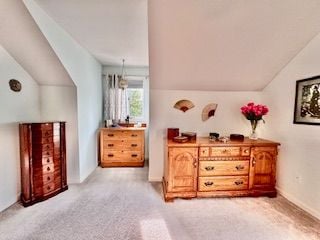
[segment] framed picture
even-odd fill
[[[320,125],[320,108],[319,106],[320,102],[319,98],[320,94],[320,76],[315,76],[310,78],[297,81],[296,84],[295,108],[294,115],[294,123],[299,124],[305,124]]]

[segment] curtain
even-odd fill
[[[105,76],[104,103],[104,116],[105,120],[110,120],[114,123],[124,122],[124,121],[129,114],[129,108],[127,88],[119,88],[119,82],[122,76],[114,74],[112,75]]]

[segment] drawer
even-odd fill
[[[54,164],[45,164],[47,165],[43,165],[42,168],[42,174],[54,173],[55,168]]]
[[[48,173],[50,174],[46,174],[42,176],[42,181],[43,185],[45,185],[54,181],[55,177],[53,176],[56,174],[52,173]]]
[[[43,194],[46,195],[51,193],[61,188],[61,178],[59,178],[55,179],[53,182],[47,183],[49,184],[43,185],[42,191],[43,189]]]
[[[111,149],[111,148],[116,150],[140,150],[142,146],[142,145],[141,141],[127,140],[106,140],[108,141],[104,141],[103,144],[104,149],[108,148]]]
[[[52,131],[53,127],[53,124],[51,123],[45,123],[41,124],[32,124],[32,129],[36,131],[44,131],[48,130]]]
[[[123,137],[127,139],[132,139],[132,140],[136,139],[140,139],[144,137],[144,132],[142,131],[127,131],[123,133]]]
[[[241,156],[250,156],[250,147],[241,147]]]
[[[199,177],[198,186],[198,190],[201,191],[221,191],[226,190],[224,191],[231,190],[243,190],[248,189],[248,176],[227,176],[223,177]]]
[[[117,140],[130,139],[134,140],[136,139],[140,139],[145,136],[143,131],[128,131],[122,130],[124,131],[118,130],[115,131],[104,131],[103,134],[103,139],[108,140],[119,139]]]
[[[238,175],[248,175],[249,173],[249,161],[199,161],[199,176],[215,176]]]
[[[209,156],[210,148],[208,147],[200,147],[199,150],[199,156],[202,157],[209,157],[210,155]]]
[[[219,156],[227,156],[225,157],[232,156],[240,156],[241,154],[241,148],[239,147],[211,147],[211,151],[210,156],[214,157]]]
[[[104,152],[102,161],[125,161],[123,162],[130,161],[143,161],[141,151],[111,151],[105,150]]]

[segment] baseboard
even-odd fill
[[[302,202],[290,194],[278,187],[276,187],[277,191],[285,198],[302,209],[310,214],[314,217],[320,220],[320,212],[319,212],[314,209],[313,209],[306,205]]]
[[[162,178],[154,177],[149,177],[148,180],[150,182],[162,182]]]

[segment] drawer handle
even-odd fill
[[[243,170],[244,168],[244,166],[242,165],[237,165],[235,168],[238,170]]]
[[[47,186],[47,190],[50,190],[52,188],[49,186]]]
[[[231,151],[226,149],[225,149],[221,152],[225,153],[229,153]]]
[[[113,154],[108,154],[108,157],[113,157],[115,155]]]
[[[51,179],[48,175],[47,180],[48,181],[52,180]]]
[[[50,167],[47,167],[47,171],[50,171]]]
[[[108,144],[108,147],[113,147],[115,145],[113,144]]]
[[[137,147],[139,145],[135,144],[131,144],[131,147]]]
[[[130,135],[133,137],[137,137],[139,135],[135,134]]]
[[[48,144],[46,148],[47,148],[48,151],[50,148],[50,146]]]
[[[249,151],[250,150],[246,149],[245,148],[244,153],[249,153]]]
[[[48,159],[47,157],[47,163],[51,162],[50,161],[49,157]]]
[[[210,171],[214,170],[214,166],[208,166],[204,168],[208,171]]]
[[[130,155],[133,157],[137,157],[139,155],[135,154]]]
[[[214,183],[211,181],[206,182],[204,183],[206,187],[207,186],[212,186]]]
[[[242,185],[244,182],[242,180],[239,180],[234,182],[236,185]]]
[[[115,135],[113,134],[108,134],[109,137],[113,137]]]

